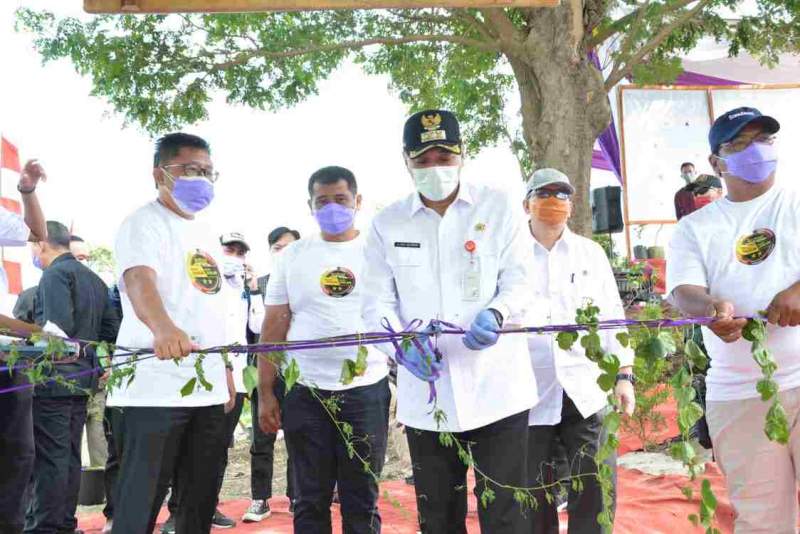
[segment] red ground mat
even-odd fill
[[[665,476],[651,476],[635,470],[619,469],[619,495],[615,534],[695,534],[703,531],[693,528],[686,517],[698,511],[697,501],[688,501],[681,492],[681,487],[688,483],[687,478],[675,475]],[[390,534],[416,534],[416,511],[413,487],[401,481],[393,481],[382,484],[383,497],[380,505],[383,522],[383,532]],[[288,501],[284,498],[271,500],[273,516],[260,523],[247,525],[239,523],[236,528],[225,531],[230,533],[275,534],[287,534],[292,532],[292,519],[288,512]],[[732,512],[724,490],[722,477],[715,465],[709,463],[707,475],[719,500],[717,516],[719,529],[726,534],[732,532]],[[104,522],[101,514],[80,517],[80,527],[90,534],[99,534]],[[221,508],[227,515],[238,520],[246,509],[248,502],[243,500],[224,503]],[[479,534],[475,499],[471,497],[468,521],[470,534]],[[337,506],[333,505],[334,533],[341,533]],[[562,532],[566,532],[566,516],[562,514]],[[159,521],[166,519],[163,510]]]

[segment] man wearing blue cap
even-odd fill
[[[712,363],[707,376],[707,419],[715,456],[723,472],[736,516],[735,532],[758,533],[795,532],[798,518],[797,480],[800,475],[800,427],[790,424],[800,416],[800,318],[800,251],[795,239],[800,235],[800,195],[775,183],[778,153],[774,138],[780,127],[777,121],[753,108],[742,107],[726,112],[715,121],[709,133],[711,167],[726,181],[728,195],[680,220],[670,246],[667,265],[668,288],[682,312],[688,315],[717,317],[703,332],[703,338]],[[755,316],[766,309],[769,322],[766,344],[778,364],[774,377],[790,422],[789,446],[769,441],[763,430],[770,403],[762,401],[756,387],[763,374],[751,355],[751,344],[741,337],[746,320],[740,317]]]

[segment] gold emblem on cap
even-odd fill
[[[423,127],[427,130],[435,130],[440,128],[441,123],[442,119],[439,113],[435,113],[431,115],[421,115],[421,123]]]

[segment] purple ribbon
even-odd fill
[[[395,361],[401,365],[411,364],[406,359],[399,341],[404,338],[410,338],[420,352],[434,354],[437,362],[441,360],[441,354],[430,341],[430,334],[463,335],[466,330],[454,324],[434,319],[429,324],[432,333],[417,330],[423,323],[418,319],[410,322],[405,329],[398,332],[393,330],[387,319],[383,319],[382,326],[388,331],[362,334],[355,334],[312,340],[300,340],[282,343],[270,343],[250,345],[234,345],[213,347],[198,351],[211,354],[224,352],[237,354],[254,353],[283,352],[289,350],[308,350],[392,343],[395,349]],[[642,320],[619,319],[600,321],[595,325],[583,324],[567,324],[509,328],[497,330],[497,334],[534,333],[538,334],[585,331],[595,327],[599,330],[619,329],[631,326],[655,328],[679,327],[697,324],[706,325],[714,321],[714,317],[698,317],[693,318]],[[142,356],[136,360],[155,358],[153,348],[139,349],[118,346],[122,351],[108,357],[113,358],[128,357],[132,355]],[[435,382],[442,375],[438,366],[433,366],[427,361],[431,376],[425,380],[430,386],[429,403],[436,398]],[[62,376],[65,380],[104,371],[103,367],[98,367]],[[30,383],[0,389],[0,394],[15,392],[36,387]],[[0,372],[26,368],[26,364],[19,364],[11,367],[7,366],[0,367]],[[13,337],[28,338],[27,334],[12,332]],[[113,364],[107,367],[112,368],[127,364],[127,361]],[[425,336],[427,348],[422,345],[421,336]],[[89,343],[93,342],[71,339],[66,341]],[[747,319],[751,317],[735,317]],[[54,379],[44,383],[52,383]]]

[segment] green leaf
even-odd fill
[[[783,407],[778,398],[776,398],[769,410],[766,417],[765,432],[768,438],[772,441],[783,444],[787,444],[789,440],[789,425],[787,415]]]
[[[611,391],[614,387],[616,382],[616,374],[613,375],[604,373],[597,377],[597,382],[602,391],[607,392]]]
[[[757,390],[761,396],[762,401],[767,401],[776,396],[778,392],[778,385],[773,379],[769,378],[763,378],[757,382]]]
[[[703,415],[703,409],[697,402],[690,402],[679,409],[678,419],[678,423],[681,433],[685,435],[688,434],[692,427]]]
[[[630,343],[630,335],[626,332],[620,332],[616,334],[616,338],[619,343],[625,348],[629,347]]]
[[[667,348],[660,336],[653,336],[648,338],[638,345],[636,351],[637,356],[639,356],[649,361],[656,361],[665,358],[667,354]]]
[[[701,370],[705,370],[708,366],[708,359],[706,355],[698,345],[693,340],[689,339],[685,345],[685,351],[692,365]]]
[[[681,488],[681,490],[685,497],[689,500],[693,499],[694,492],[692,487],[690,486],[686,486]]]
[[[667,355],[670,354],[675,353],[677,349],[677,346],[673,335],[672,330],[661,330],[658,335],[658,339],[661,340]]]
[[[345,385],[350,385],[353,381],[355,376],[355,372],[356,362],[347,359],[342,362],[342,366],[340,376],[340,382]]]
[[[483,490],[480,495],[481,505],[485,508],[494,501],[496,497],[495,492],[491,488],[487,486]]]
[[[180,393],[183,398],[190,395],[194,392],[197,382],[197,377],[193,377],[187,381],[185,385],[181,388]]]
[[[560,349],[566,351],[570,350],[579,337],[579,334],[576,332],[561,332],[556,336],[556,340]]]
[[[689,521],[694,525],[692,526],[698,527],[700,523],[699,515],[695,514],[690,514],[688,517]]]
[[[300,370],[296,360],[292,359],[288,366],[286,368],[283,373],[285,382],[286,390],[287,395],[300,378]]]
[[[257,388],[259,380],[258,371],[257,366],[249,365],[243,369],[243,380],[245,388],[248,394],[252,394],[255,389]]]
[[[749,319],[742,331],[742,336],[747,340],[751,342],[760,341],[762,342],[766,340],[767,333],[766,330],[766,322],[758,319]]]
[[[357,358],[355,364],[354,372],[356,376],[363,376],[367,369],[367,360],[369,352],[366,346],[362,345],[358,348]]]

